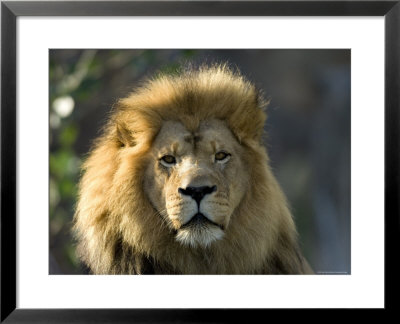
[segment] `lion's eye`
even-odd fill
[[[174,156],[170,155],[167,155],[163,156],[160,160],[161,164],[167,167],[170,167],[176,163],[176,160]]]
[[[218,162],[227,162],[231,155],[231,154],[224,152],[225,151],[220,151],[215,154],[215,161]]]

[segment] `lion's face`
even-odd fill
[[[196,132],[189,132],[182,123],[173,121],[165,122],[155,139],[150,152],[150,162],[146,168],[144,189],[149,201],[160,215],[176,233],[176,240],[185,245],[206,247],[216,240],[222,239],[230,221],[231,215],[242,199],[246,190],[249,176],[243,158],[244,150],[224,123],[218,120],[202,121]]]

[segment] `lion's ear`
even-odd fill
[[[116,129],[117,138],[119,142],[121,147],[126,147],[133,146],[135,145],[134,140],[132,136],[131,131],[124,126],[126,125],[117,124]]]

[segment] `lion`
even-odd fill
[[[78,256],[93,274],[298,274],[313,273],[300,251],[297,232],[286,198],[272,172],[263,139],[267,102],[257,88],[238,71],[234,71],[225,64],[189,68],[175,75],[160,74],[144,83],[115,104],[101,136],[95,141],[94,146],[84,164],[74,222]]]

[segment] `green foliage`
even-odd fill
[[[76,125],[71,123],[72,124],[68,124],[61,130],[59,138],[59,142],[62,147],[67,148],[71,147],[75,142],[77,138],[78,133],[78,129]]]

